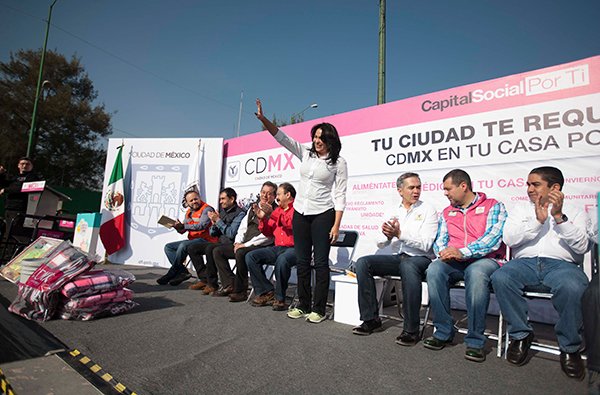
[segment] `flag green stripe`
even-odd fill
[[[115,163],[112,170],[111,176],[109,181],[109,185],[110,185],[123,178],[122,157],[122,147],[123,149],[122,145],[119,149]]]

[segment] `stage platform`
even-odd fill
[[[463,335],[457,335],[452,346],[438,352],[425,349],[421,343],[413,347],[402,347],[393,342],[401,331],[401,323],[390,319],[384,322],[385,331],[365,337],[352,335],[351,326],[331,321],[315,324],[287,318],[284,312],[276,312],[267,307],[257,308],[245,303],[229,303],[227,298],[204,296],[201,292],[188,290],[189,281],[176,287],[156,285],[155,279],[164,274],[166,269],[118,265],[134,274],[138,280],[130,286],[135,292],[134,300],[141,305],[125,315],[85,322],[54,320],[43,323],[32,323],[7,312],[6,304],[14,299],[18,288],[13,284],[0,279],[0,331],[0,367],[16,394],[33,393],[117,393],[115,385],[124,393],[151,394],[187,394],[210,393],[244,394],[303,393],[332,394],[412,393],[529,394],[585,394],[587,383],[568,379],[562,372],[557,357],[535,351],[527,366],[515,367],[496,357],[495,342],[489,341],[487,360],[480,364],[464,360]],[[101,368],[97,376],[110,374],[112,385],[100,385],[88,374],[94,364]],[[91,361],[83,370],[72,361],[86,357]],[[40,392],[26,390],[33,380]],[[56,375],[54,369],[63,369],[66,375]],[[36,345],[32,350],[28,344],[18,345],[19,341]],[[85,377],[94,384],[89,386],[81,379]],[[66,352],[53,354],[63,348]],[[493,317],[489,327],[494,328]]]

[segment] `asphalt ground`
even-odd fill
[[[525,366],[515,367],[496,356],[495,341],[488,341],[486,362],[476,363],[465,360],[461,334],[457,334],[452,345],[440,351],[432,351],[424,348],[421,343],[413,347],[398,346],[394,341],[401,331],[401,322],[386,319],[383,332],[364,337],[352,335],[351,326],[330,320],[317,324],[287,318],[284,312],[276,312],[267,307],[258,308],[245,303],[229,303],[227,299],[201,295],[199,291],[188,290],[189,281],[175,287],[157,285],[155,279],[167,272],[161,268],[117,266],[131,272],[138,278],[130,287],[135,293],[134,300],[140,305],[127,314],[87,322],[56,320],[40,323],[32,323],[15,316],[20,321],[25,321],[34,332],[49,334],[68,350],[76,350],[90,359],[129,391],[139,394],[188,394],[207,393],[242,394],[309,393],[345,394],[398,393],[539,394],[585,394],[587,389],[586,383],[567,378],[562,372],[556,355],[531,351],[531,358]],[[13,300],[18,288],[13,284],[0,279],[0,294],[7,300]],[[541,325],[535,334],[553,339],[551,326]],[[53,376],[39,373],[38,380],[52,386]],[[490,316],[489,329],[497,328],[496,317]],[[0,366],[6,375],[6,363],[0,359]],[[33,360],[37,356],[25,357],[21,361]],[[11,383],[14,388],[19,386],[18,380]]]

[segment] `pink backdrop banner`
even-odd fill
[[[334,123],[341,137],[371,131],[492,111],[556,100],[566,96],[573,97],[600,92],[600,55],[573,62],[445,90],[340,114],[311,120],[303,123],[286,126],[281,129],[302,143],[309,142],[309,129],[312,125],[322,122]],[[227,157],[262,150],[277,148],[278,144],[265,131],[225,140]],[[263,97],[267,110],[270,98]]]
[[[342,155],[348,163],[347,203],[340,228],[359,231],[360,238],[355,257],[377,252],[376,241],[381,231],[381,224],[393,215],[400,203],[395,180],[403,172],[411,171],[419,174],[423,185],[421,199],[434,205],[439,212],[449,204],[442,187],[442,178],[451,169],[462,168],[470,174],[475,189],[504,202],[508,209],[520,201],[527,201],[526,184],[527,174],[535,167],[550,165],[560,168],[566,178],[564,189],[566,205],[589,212],[590,218],[596,218],[596,195],[600,187],[600,55],[578,61],[464,86],[283,127],[285,132],[309,147],[310,141],[309,129],[316,123],[326,121],[335,125],[342,138]],[[224,185],[235,189],[241,202],[251,201],[264,181],[289,182],[298,187],[300,161],[276,142],[269,133],[264,131],[226,141],[224,176]],[[264,97],[265,104],[268,111],[268,97]]]

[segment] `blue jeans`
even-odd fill
[[[428,257],[420,256],[410,256],[406,254],[396,254],[394,255],[370,255],[359,258],[355,265],[358,285],[358,300],[361,320],[366,321],[378,318],[378,305],[374,276],[383,276],[390,275],[402,277],[402,308],[404,317],[403,330],[413,334],[419,332],[422,283],[425,278],[425,272],[431,261]]]
[[[177,274],[186,270],[183,264],[188,255],[188,246],[198,243],[207,243],[207,241],[201,238],[197,238],[190,240],[184,240],[173,242],[167,243],[164,248],[165,253],[171,265],[171,267],[167,273],[173,276]]]
[[[438,259],[432,262],[426,272],[430,302],[435,330],[434,337],[440,340],[451,340],[454,335],[454,321],[451,314],[449,290],[452,285],[461,280],[465,282],[467,316],[468,320],[468,331],[464,341],[467,347],[474,348],[483,348],[486,340],[484,333],[487,313],[490,297],[490,277],[499,267],[498,263],[492,259],[482,258],[470,263],[458,261],[445,262]]]
[[[253,286],[254,286],[256,295],[262,295],[271,291],[275,291],[275,298],[280,301],[285,301],[285,298],[292,267],[296,265],[296,256],[294,247],[270,246],[252,251],[246,254],[245,261],[248,268]],[[275,265],[274,269],[276,280],[276,286],[274,287],[267,277],[263,265]]]
[[[583,322],[581,303],[582,296],[588,284],[587,276],[576,264],[561,260],[541,257],[512,259],[492,276],[492,284],[503,315],[508,324],[508,330],[510,338],[521,340],[534,330],[527,320],[527,303],[523,295],[524,290],[549,292],[553,294],[551,301],[559,315],[559,319],[555,325],[555,330],[560,350],[569,353],[579,351],[582,341],[581,335]]]

